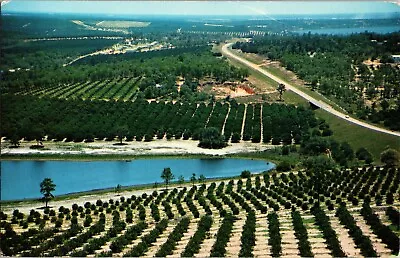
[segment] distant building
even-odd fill
[[[400,63],[400,55],[392,55],[392,57],[394,61],[394,62],[399,63]]]

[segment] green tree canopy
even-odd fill
[[[358,149],[356,153],[356,156],[358,160],[363,160],[368,164],[372,163],[373,162],[373,158],[372,155],[366,148],[362,147]]]
[[[195,185],[196,181],[196,175],[194,172],[190,178],[190,182],[192,182],[193,186]]]
[[[220,149],[226,147],[227,143],[226,145],[225,139],[218,130],[218,129],[213,127],[209,127],[202,130],[200,136],[200,142],[198,146],[203,148],[214,149]]]
[[[123,125],[118,125],[116,129],[117,135],[120,142],[119,143],[121,146],[122,144],[123,138],[128,134],[129,130],[127,125],[125,124]]]
[[[307,170],[310,170],[317,173],[322,172],[333,169],[336,167],[336,163],[331,159],[323,155],[319,155],[321,156],[311,157],[307,158],[303,163]]]
[[[164,181],[166,185],[166,189],[168,189],[168,186],[172,179],[173,181],[174,177],[174,176],[170,168],[168,167],[169,168],[164,168],[162,173],[161,176],[161,177]]]
[[[282,101],[282,95],[283,93],[286,89],[284,84],[280,83],[277,88],[277,90],[279,93],[280,101]]]
[[[20,145],[20,138],[17,134],[13,134],[10,139],[10,142],[13,147],[19,147]]]
[[[178,178],[178,182],[179,184],[183,184],[185,181],[185,179],[183,175],[180,175]]]
[[[290,171],[291,169],[291,165],[289,161],[285,160],[283,161],[282,161],[277,165],[276,170],[282,172]]]
[[[45,178],[40,184],[40,191],[43,196],[42,200],[45,202],[46,208],[49,200],[55,197],[52,195],[54,194],[50,193],[54,191],[56,186],[50,178]]]
[[[198,179],[199,183],[204,183],[206,179],[206,177],[202,174],[201,174]]]
[[[380,159],[382,163],[383,163],[387,166],[392,167],[399,166],[400,156],[399,152],[393,149],[387,149],[381,153]]]

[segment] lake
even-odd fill
[[[245,159],[140,159],[129,161],[26,161],[1,161],[1,196],[0,200],[17,200],[35,198],[41,197],[40,190],[40,182],[49,176],[57,186],[53,194],[57,195],[115,187],[119,184],[123,186],[159,183],[163,182],[160,176],[164,168],[170,167],[174,175],[176,181],[181,174],[188,181],[194,172],[197,177],[202,174],[207,178],[215,178],[235,176],[239,175],[244,170],[248,170],[255,173],[267,171],[275,167],[275,164],[264,161]]]
[[[400,30],[398,25],[392,25],[394,26],[389,26],[363,27],[341,28],[323,28],[319,29],[301,30],[297,30],[293,32],[301,34],[305,33],[306,35],[309,31],[312,34],[320,34],[341,35],[347,35],[357,33],[364,33],[365,31],[382,34],[390,33],[395,32],[399,32]]]

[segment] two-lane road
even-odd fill
[[[289,83],[263,69],[256,64],[249,61],[239,56],[232,52],[230,48],[233,43],[227,43],[222,48],[222,54],[238,61],[252,69],[259,72],[264,75],[272,79],[278,83],[281,83],[285,85],[286,89],[288,89],[322,109],[340,118],[348,121],[363,127],[376,131],[400,137],[400,132],[391,131],[386,129],[375,126],[364,122],[350,117],[345,114],[340,112],[336,110],[331,106],[325,102],[317,100],[304,92],[298,89]]]

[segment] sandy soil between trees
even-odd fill
[[[80,196],[76,198],[54,201],[49,202],[48,206],[58,212],[58,208],[61,206],[71,209],[72,205],[76,203],[82,207],[86,202],[95,203],[99,199],[103,201],[107,201],[111,199],[118,200],[122,196],[129,199],[133,195],[139,196],[145,193],[150,194],[156,189],[140,189],[142,190],[124,191],[118,194],[113,192],[107,193],[89,194]],[[12,204],[14,205],[4,204],[2,205],[1,210],[6,213],[10,214],[16,209],[25,214],[29,214],[30,210],[34,209],[40,211],[44,206],[44,202],[37,202],[33,203],[31,202],[27,203],[21,202],[23,203]]]

